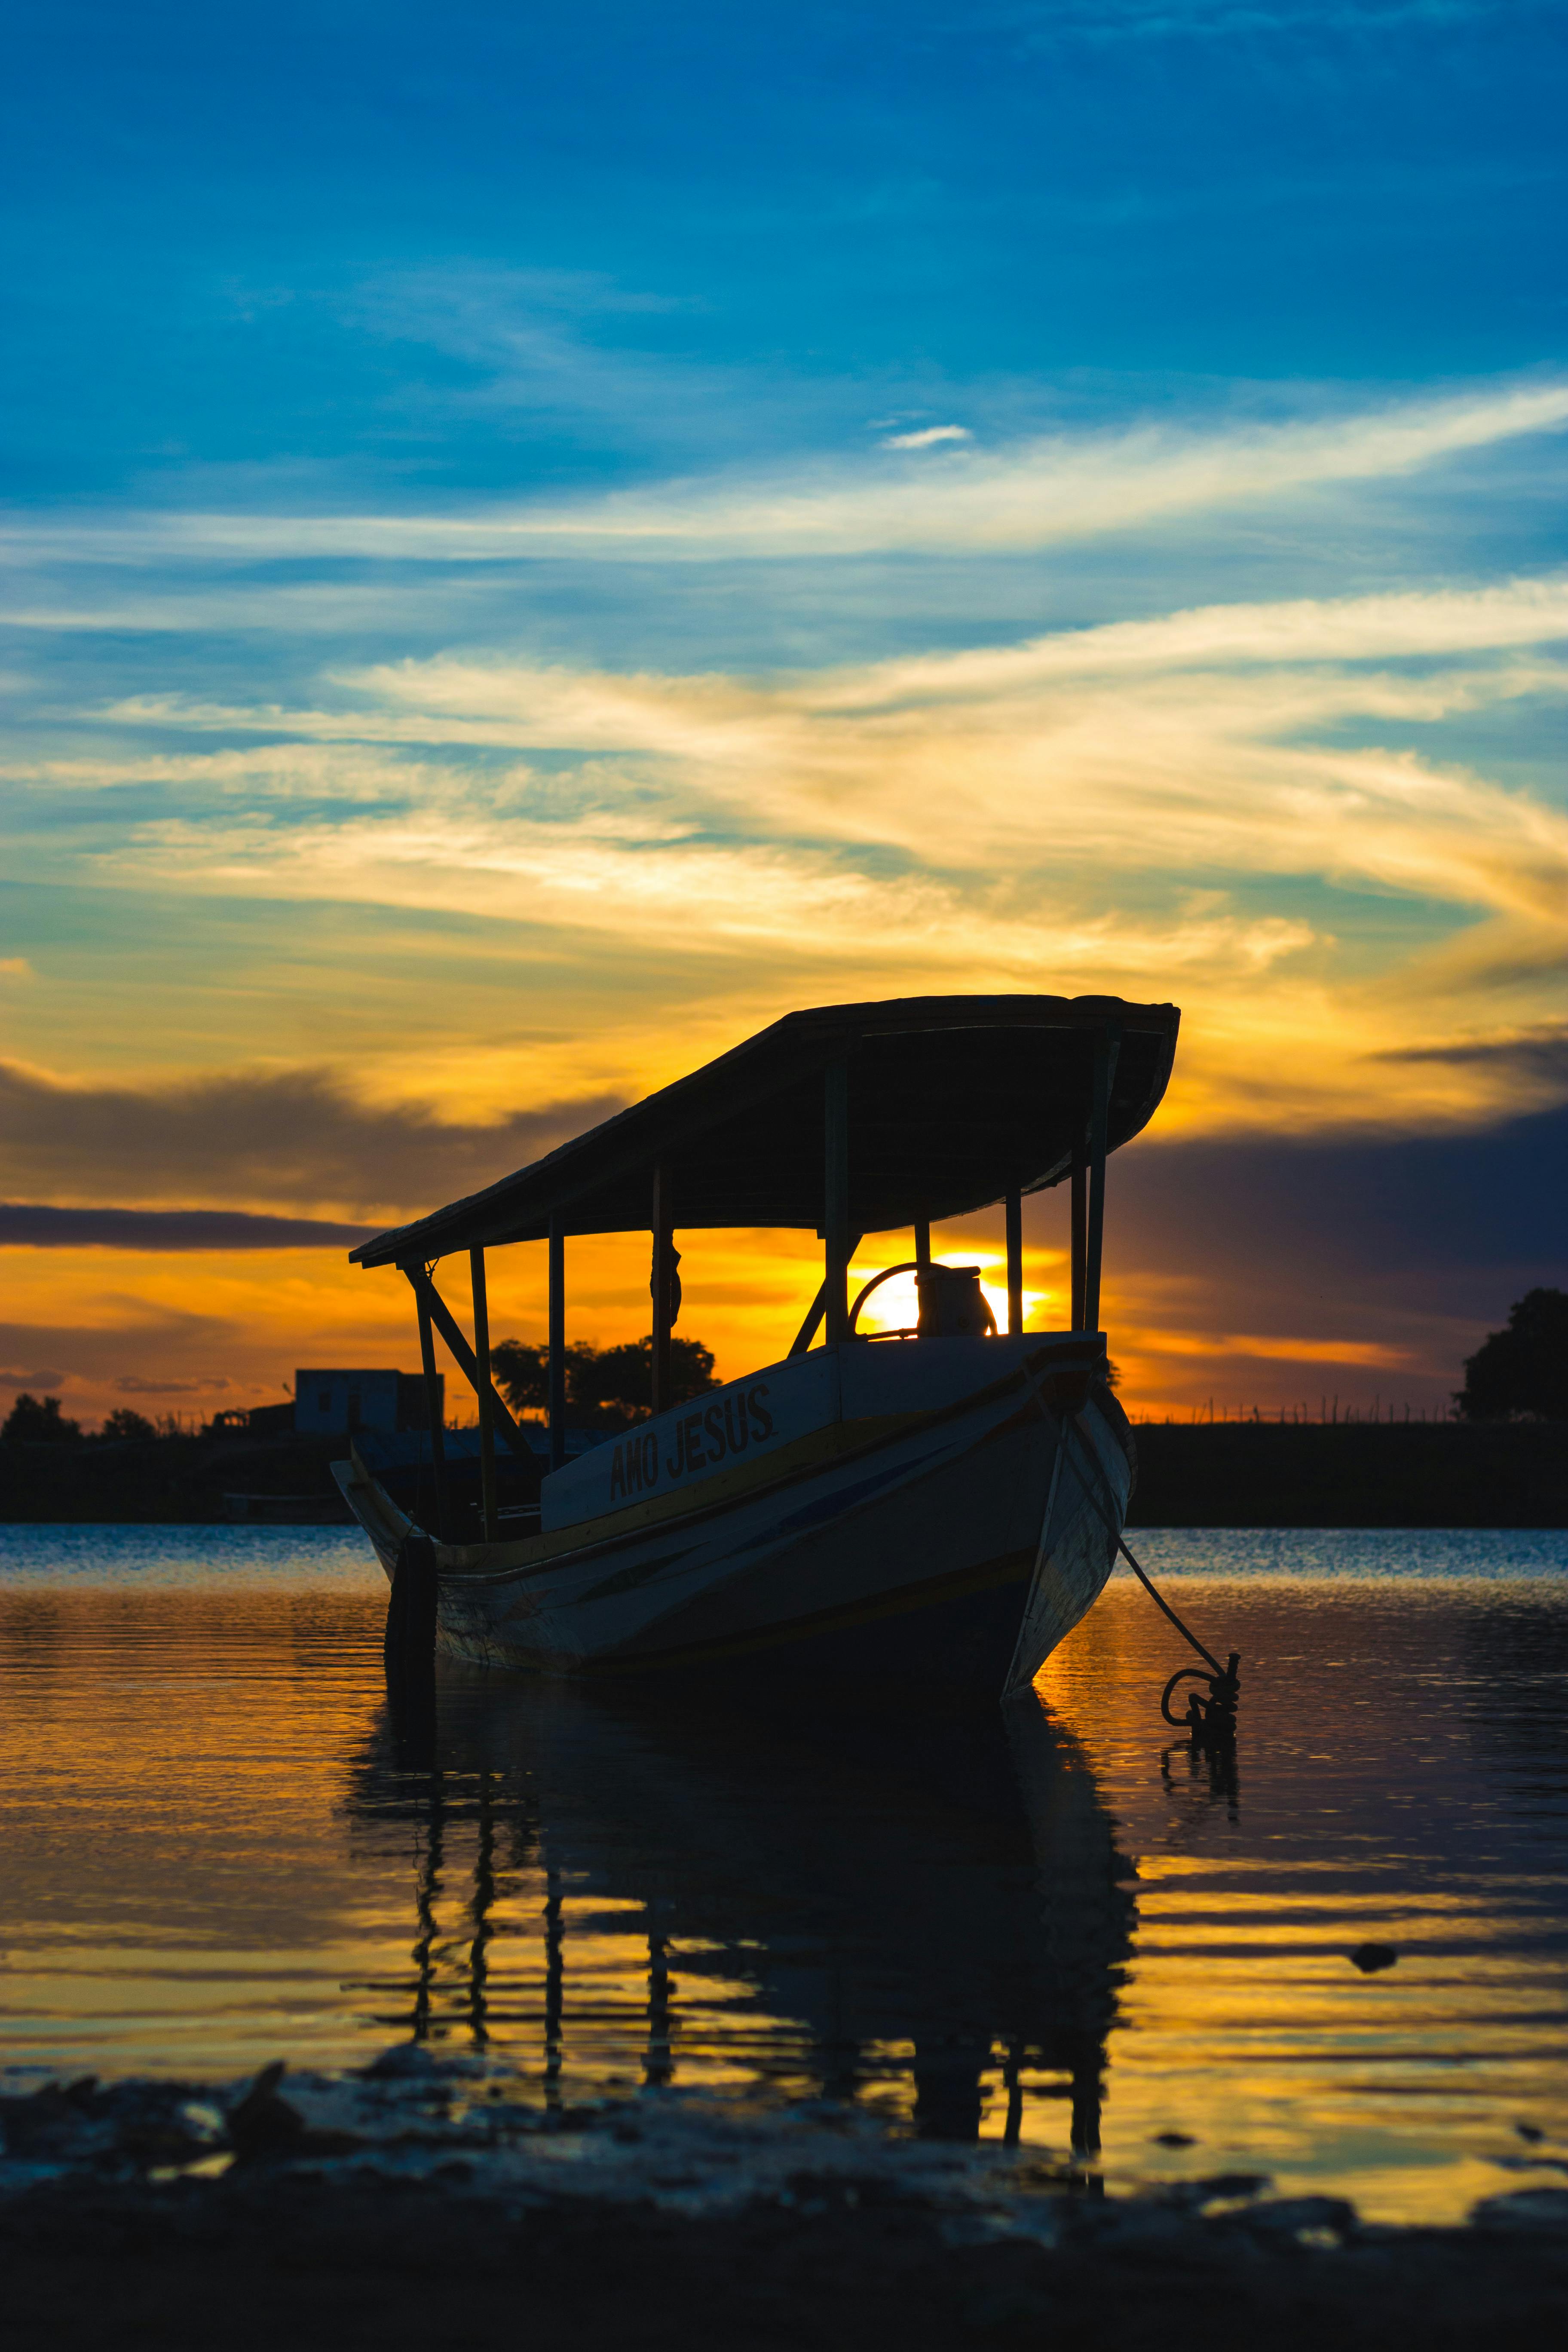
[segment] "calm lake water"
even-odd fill
[[[355,1530],[1,1528],[0,2015],[14,2085],[47,2072],[236,2077],[271,2058],[349,2068],[411,2037],[503,2063],[540,2103],[696,2091],[748,2104],[852,2101],[900,2132],[1007,2137],[1103,2171],[1112,2185],[1237,2168],[1352,2197],[1374,2219],[1458,2218],[1479,2196],[1563,2179],[1568,2100],[1568,1534],[1141,1531],[1134,1545],[1214,1649],[1243,1652],[1243,1730],[1233,1774],[1195,1762],[1159,1720],[1159,1688],[1184,1654],[1137,1585],[1120,1576],[1023,1704],[955,1727],[896,1714],[824,1727],[800,1717],[605,1699],[442,1666],[434,1749],[394,1734],[380,1668],[384,1587]],[[1394,1947],[1396,1965],[1363,1977],[1346,1956],[1366,1939]]]

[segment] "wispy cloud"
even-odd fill
[[[1316,46],[1331,32],[1354,38],[1360,50],[1370,44],[1492,22],[1506,13],[1523,18],[1541,11],[1528,0],[1500,8],[1495,0],[1340,0],[1325,6],[1321,0],[993,0],[992,5],[963,19],[972,35],[979,23],[1012,33],[1030,49],[1074,46],[1106,47],[1123,43],[1248,42],[1297,50],[1304,40]]]
[[[1476,588],[1201,609],[998,646],[764,677],[612,672],[454,656],[362,667],[332,680],[333,708],[260,708],[144,696],[115,705],[116,758],[18,766],[14,835],[36,802],[41,858],[66,793],[84,803],[62,856],[105,885],[358,901],[525,922],[567,961],[634,955],[750,971],[743,1009],[728,994],[702,1020],[704,1046],[795,1001],[921,987],[1113,987],[1131,995],[1181,992],[1192,1013],[1184,1055],[1184,1115],[1206,1120],[1402,1116],[1448,1118],[1551,1098],[1540,1060],[1405,1055],[1368,1086],[1365,1058],[1539,1023],[1568,952],[1568,814],[1445,752],[1446,728],[1568,691],[1568,583],[1557,576]],[[116,802],[96,827],[93,800],[132,780],[161,796],[131,821]],[[1421,911],[1388,940],[1390,899]]]
[[[909,431],[889,436],[879,445],[886,448],[913,450],[927,448],[944,444],[964,443],[972,439],[973,436],[969,428],[949,424]]]
[[[1349,1337],[1309,1338],[1294,1335],[1263,1336],[1250,1333],[1212,1329],[1161,1330],[1133,1328],[1128,1332],[1128,1344],[1145,1356],[1245,1360],[1258,1363],[1286,1362],[1310,1366],[1331,1365],[1358,1368],[1394,1369],[1410,1363],[1412,1351],[1383,1342],[1358,1340]]]
[[[193,1210],[151,1211],[116,1207],[70,1208],[29,1203],[0,1202],[0,1248],[90,1249],[192,1253],[321,1248],[349,1249],[366,1237],[374,1228],[316,1220],[255,1215],[233,1211]]]
[[[703,370],[676,355],[627,345],[626,328],[701,310],[700,301],[625,286],[601,272],[506,268],[470,262],[433,270],[386,271],[362,284],[342,306],[349,323],[387,341],[412,344],[467,364],[468,378],[455,387],[447,368],[441,384],[405,383],[397,396],[402,408],[451,416],[479,414],[502,424],[507,411],[555,414],[579,437],[692,445],[712,429],[717,369]]]
[[[364,557],[409,562],[487,563],[542,553],[710,558],[728,551],[753,557],[931,551],[1019,551],[1047,547],[1176,518],[1267,503],[1331,485],[1396,479],[1442,460],[1568,425],[1568,383],[1551,381],[1504,384],[1272,423],[1236,419],[1049,434],[982,450],[962,446],[934,472],[909,446],[836,463],[803,463],[763,476],[737,469],[650,488],[459,511],[184,510],[11,526],[1,541],[16,555],[113,564]]]

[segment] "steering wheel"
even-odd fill
[[[848,1336],[857,1337],[857,1324],[859,1311],[871,1294],[882,1284],[896,1276],[905,1272],[919,1271],[919,1261],[908,1261],[890,1266],[877,1275],[865,1284],[854,1301],[849,1313],[847,1325]],[[918,1327],[900,1327],[882,1332],[866,1334],[868,1340],[896,1338],[902,1339],[918,1336]]]

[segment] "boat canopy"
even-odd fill
[[[849,1228],[861,1234],[952,1218],[1013,1195],[1053,1187],[1083,1163],[1090,1143],[1098,1070],[1107,1088],[1103,1149],[1110,1151],[1137,1135],[1153,1115],[1168,1084],[1181,1014],[1173,1004],[1134,1004],[1117,998],[1008,994],[915,998],[798,1011],[529,1166],[415,1223],[385,1232],[350,1253],[363,1266],[417,1266],[453,1252],[556,1236],[648,1231],[656,1178],[671,1228],[778,1227],[825,1230],[824,1153],[833,1072],[843,1072]]]

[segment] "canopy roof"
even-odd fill
[[[350,1256],[365,1266],[427,1261],[462,1248],[544,1238],[555,1219],[567,1235],[649,1229],[655,1170],[663,1169],[674,1228],[785,1226],[820,1231],[825,1213],[825,1070],[842,1059],[847,1067],[850,1229],[865,1234],[962,1214],[1017,1191],[1034,1192],[1060,1182],[1088,1139],[1097,1043],[1111,1030],[1119,1034],[1107,1133],[1112,1150],[1142,1131],[1163,1097],[1173,1063],[1180,1011],[1103,997],[977,995],[908,999],[794,1012],[717,1059],[483,1191],[360,1245]]]

